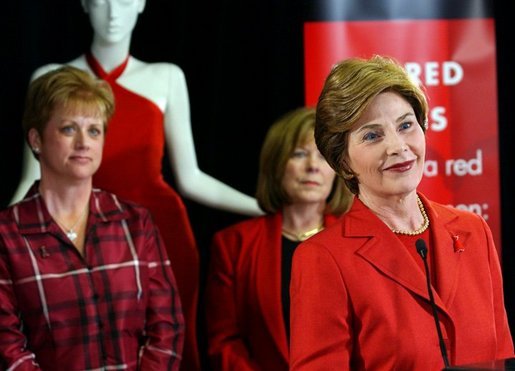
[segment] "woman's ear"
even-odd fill
[[[29,144],[32,150],[33,151],[37,153],[41,148],[41,137],[37,130],[33,128],[31,128],[28,133],[28,138]]]

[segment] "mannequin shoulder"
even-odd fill
[[[32,73],[31,80],[32,81],[48,72],[64,66],[64,64],[51,63],[51,64],[44,65],[39,67]]]
[[[126,72],[117,81],[126,88],[146,97],[151,100],[159,106],[163,112],[172,96],[176,99],[180,95],[187,94],[187,90],[184,73],[180,67],[172,63],[146,63],[135,59],[131,59]]]
[[[89,70],[85,58],[82,56],[66,63],[51,63],[38,67],[33,73],[31,77],[31,81],[44,74],[52,70],[62,67],[66,65],[70,65],[79,68],[83,70]]]
[[[130,60],[127,73],[123,76],[128,80],[133,81],[137,80],[144,81],[152,81],[157,83],[164,82],[168,82],[178,79],[184,79],[184,72],[177,64],[163,62],[155,63],[146,63],[134,58]]]

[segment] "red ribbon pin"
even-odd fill
[[[458,235],[454,235],[452,236],[454,243],[453,248],[454,246],[454,252],[462,252],[465,250],[463,245],[461,241],[460,242],[459,237]]]

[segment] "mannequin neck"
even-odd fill
[[[117,67],[123,63],[126,59],[129,53],[130,40],[130,36],[125,39],[115,44],[109,43],[99,40],[95,36],[91,48],[91,52],[95,58],[102,67],[103,71],[110,72]]]

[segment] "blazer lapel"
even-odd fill
[[[266,218],[265,222],[264,231],[259,238],[263,239],[259,244],[256,266],[257,290],[258,299],[262,313],[269,331],[278,349],[279,349],[285,360],[288,360],[288,352],[285,326],[283,318],[283,309],[281,293],[281,233],[282,217],[279,213],[273,216]]]
[[[348,215],[348,221],[345,225],[344,234],[349,237],[367,237],[368,239],[356,252],[386,275],[407,289],[429,300],[428,295],[425,275],[415,263],[404,245],[395,236],[386,225],[357,199],[352,209],[353,213]],[[436,304],[445,313],[451,304],[457,289],[461,258],[471,233],[456,223],[457,214],[447,208],[440,208],[419,193],[423,201],[431,223],[432,243],[432,252],[436,262],[437,291],[433,286],[434,297]]]
[[[426,208],[432,227],[433,243],[433,255],[436,260],[436,270],[437,290],[435,290],[435,296],[441,299],[442,304],[438,304],[444,309],[452,304],[459,283],[458,279],[460,270],[461,261],[470,237],[470,232],[462,225],[457,223],[459,217],[451,210],[439,207],[435,204],[423,198],[424,204],[428,206]]]
[[[406,289],[428,300],[428,294],[425,274],[413,260],[411,254],[407,251],[406,247],[376,215],[371,212],[359,199],[356,199],[352,209],[347,218],[344,233],[347,237],[364,237],[368,239],[358,248],[356,252],[385,275]],[[436,303],[441,309],[446,311],[442,301],[435,291],[435,299]]]
[[[357,253],[384,274],[407,289],[423,297],[427,297],[427,291],[424,273],[420,269],[402,243],[388,228],[388,227],[373,214],[369,212],[368,220],[367,224],[360,222],[351,227],[346,232],[347,236],[362,237],[368,237],[368,239],[357,251]],[[374,235],[371,235],[371,230],[374,230]]]

